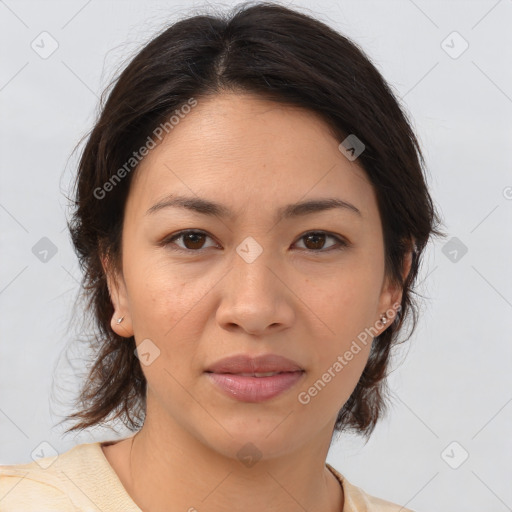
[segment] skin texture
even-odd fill
[[[338,511],[342,509],[343,489],[324,466],[337,414],[354,389],[367,362],[371,339],[308,404],[299,403],[298,393],[311,387],[348,349],[361,331],[379,325],[380,316],[401,300],[401,291],[385,280],[383,234],[374,190],[362,169],[339,152],[338,143],[322,120],[309,111],[273,103],[254,95],[227,93],[199,100],[197,105],[145,159],[137,169],[126,205],[122,239],[122,269],[118,274],[103,261],[116,311],[111,327],[121,336],[135,336],[137,345],[149,338],[161,353],[150,365],[142,367],[148,382],[146,424],[133,439],[103,447],[104,453],[135,502],[145,510],[196,510]],[[209,364],[235,354],[258,355],[276,353],[298,362],[306,371],[299,385],[264,403],[246,403],[234,400],[218,390],[203,373]],[[165,208],[147,216],[146,211],[170,192],[221,202],[233,211],[233,217],[223,219],[176,208]],[[332,197],[348,201],[361,211],[362,217],[349,210],[334,209],[276,222],[273,217],[279,207],[299,201]],[[238,254],[236,248],[250,235],[264,251],[250,264]],[[236,453],[249,442],[261,453],[261,459],[250,468],[241,463]],[[207,236],[191,242],[182,237],[163,247],[158,242],[184,229],[202,230]],[[326,231],[350,242],[350,246],[329,251],[339,243],[333,238],[308,241],[309,231]],[[114,319],[125,315],[120,325]]]

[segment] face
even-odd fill
[[[201,100],[145,158],[136,170],[125,209],[122,243],[122,271],[116,276],[109,274],[109,286],[117,317],[125,315],[124,323],[111,325],[120,336],[134,335],[148,384],[146,421],[156,421],[164,430],[183,431],[208,447],[231,458],[249,441],[268,458],[296,450],[311,442],[329,442],[337,414],[354,389],[367,361],[372,339],[386,328],[378,320],[400,300],[400,292],[385,279],[383,233],[374,190],[362,169],[343,155],[325,123],[311,112],[270,102],[254,95],[228,93]],[[192,209],[170,203],[171,195],[204,200],[222,205],[218,211],[208,208]],[[346,203],[345,207],[285,207],[299,203],[331,199]],[[281,356],[289,361],[271,359],[278,366],[247,366],[253,358],[266,355]],[[221,359],[242,355],[249,358],[244,366],[214,367]],[[273,371],[274,376],[247,376],[253,371]]]

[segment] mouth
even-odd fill
[[[278,396],[294,387],[303,378],[305,371],[299,364],[289,359],[273,354],[254,357],[243,355],[231,357],[217,362],[204,371],[206,375],[216,388],[228,396],[239,401],[256,403],[266,401]]]
[[[242,377],[255,377],[259,378],[264,377],[270,377],[276,375],[278,375],[284,373],[290,373],[288,372],[278,371],[280,372],[258,372],[240,373],[224,372],[221,374],[228,375],[236,375]],[[209,373],[219,373],[217,372],[206,372]]]
[[[216,373],[233,374],[252,376],[269,373],[278,373],[300,371],[304,370],[297,362],[279,355],[273,354],[266,354],[254,357],[246,354],[241,354],[222,359],[214,363],[206,369],[206,372]]]

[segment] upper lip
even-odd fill
[[[262,355],[255,357],[241,354],[222,359],[216,362],[207,368],[205,372],[218,373],[255,373],[278,372],[286,372],[303,371],[302,367],[294,361],[279,355],[273,354]]]

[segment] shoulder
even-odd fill
[[[49,468],[45,470],[35,462],[32,463],[0,466],[0,511],[5,512],[51,512],[72,511],[76,510],[68,497],[62,477]]]
[[[0,511],[5,512],[76,512],[81,511],[85,512],[96,510],[95,495],[98,483],[98,477],[104,476],[101,467],[100,443],[88,443],[78,445],[61,454],[39,458],[30,463],[9,465],[0,465]]]
[[[343,488],[344,494],[344,503],[343,512],[416,512],[406,507],[366,493],[364,490],[348,481],[343,475],[329,464],[327,466],[339,480]]]

